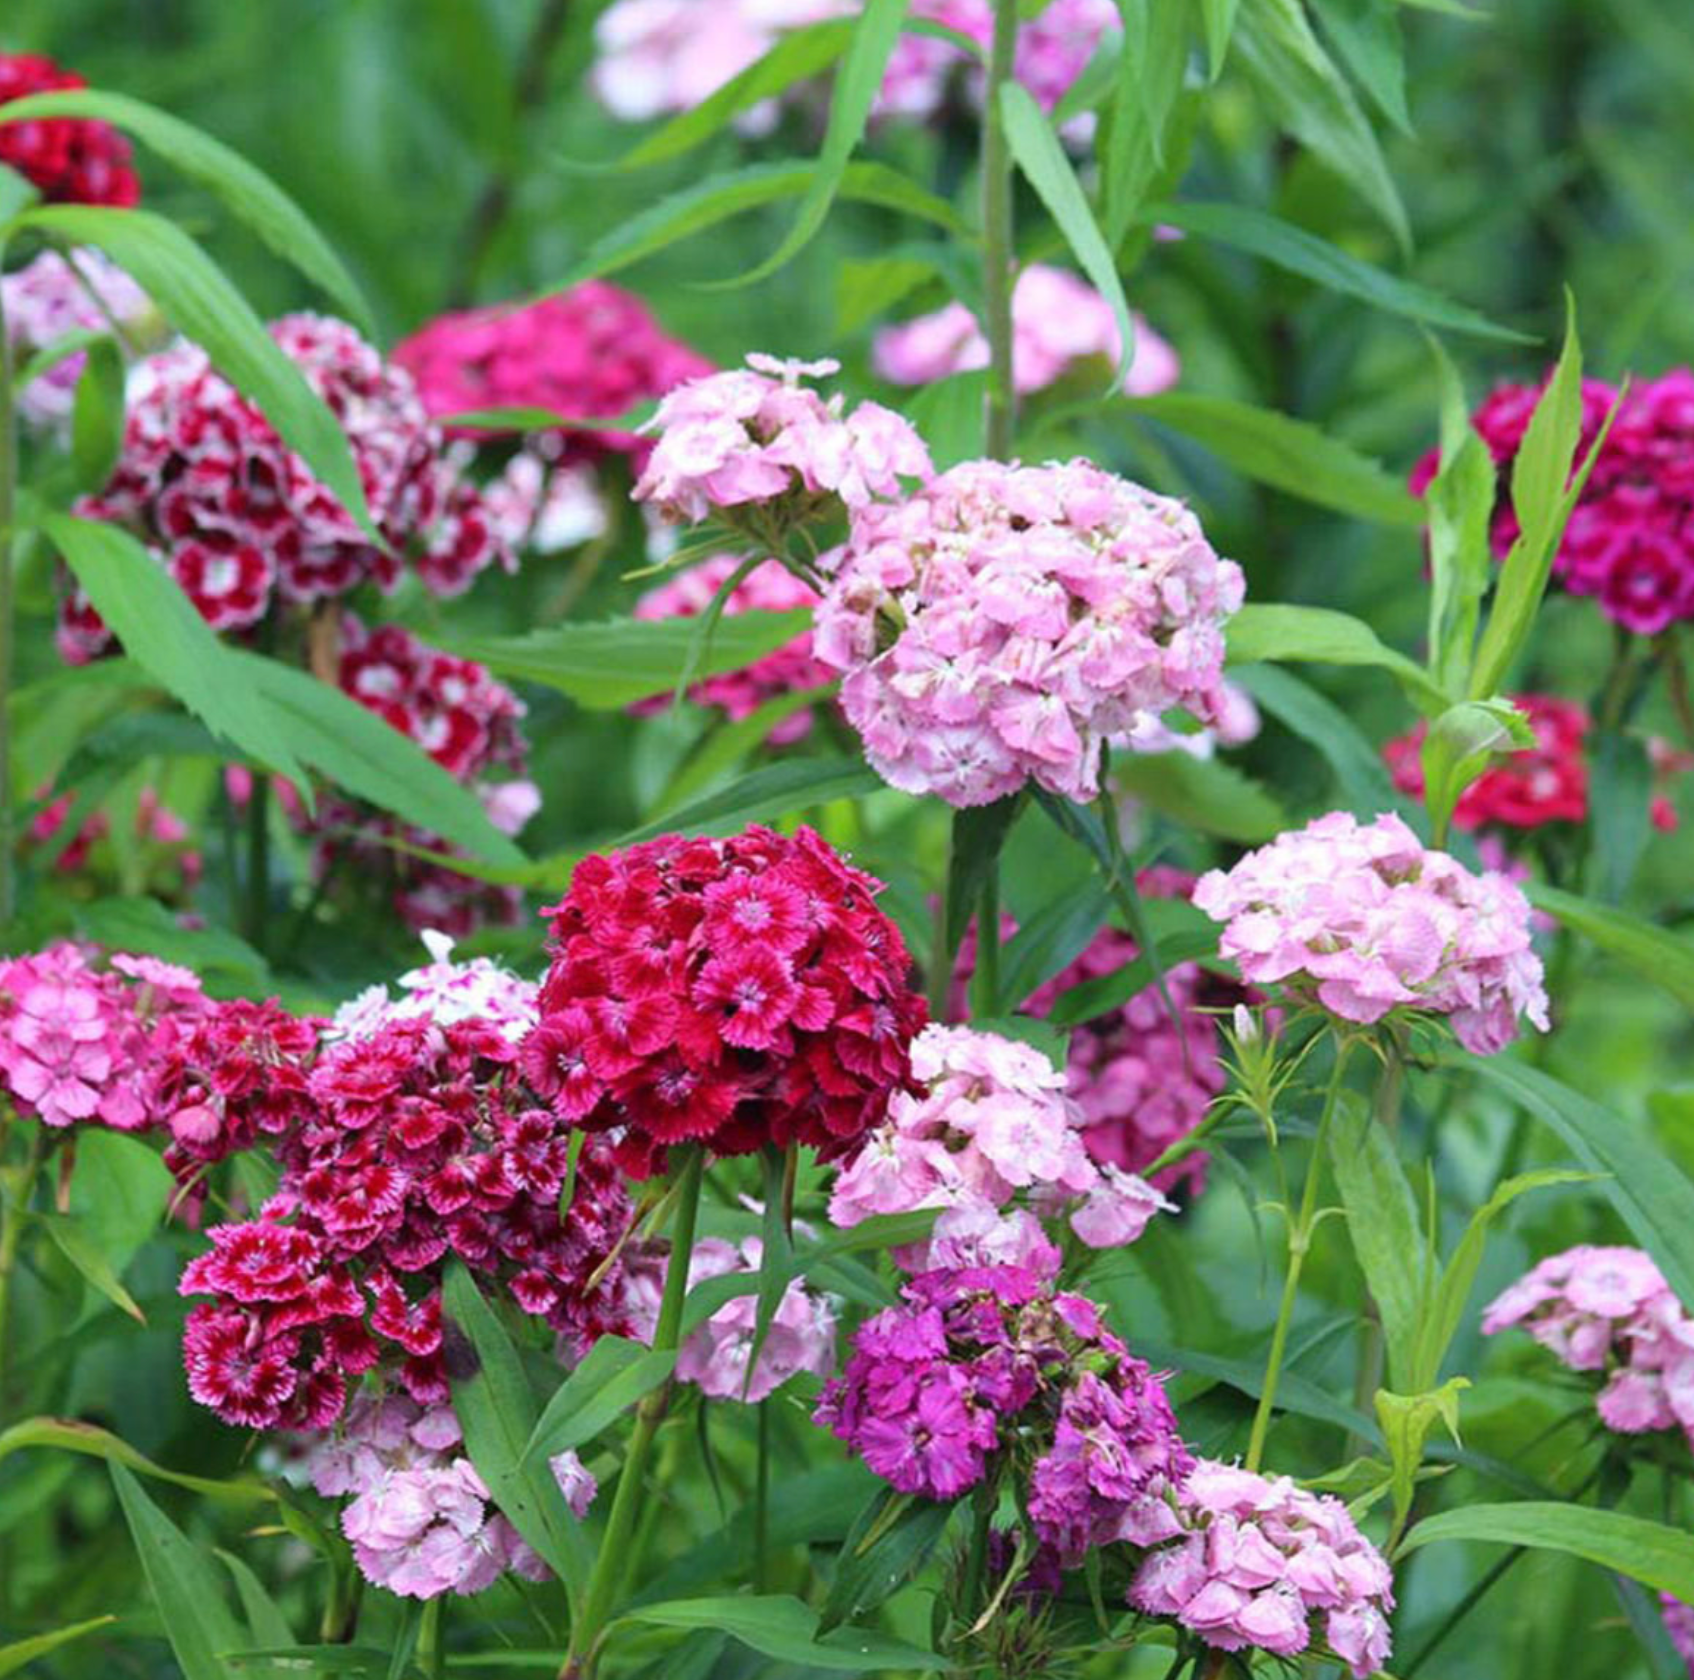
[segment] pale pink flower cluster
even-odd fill
[[[341,1006],[331,1020],[331,1032],[335,1037],[356,1040],[374,1037],[395,1020],[428,1019],[442,1026],[468,1020],[486,1021],[515,1044],[538,1022],[537,986],[484,957],[455,963],[452,956],[455,940],[440,932],[426,929],[420,936],[432,960],[399,976],[400,997],[391,997],[385,984],[374,985]]]
[[[1283,984],[1347,1021],[1372,1024],[1399,1007],[1448,1016],[1460,1043],[1477,1054],[1495,1054],[1516,1035],[1520,1013],[1543,1031],[1549,1026],[1541,963],[1531,945],[1531,909],[1519,887],[1498,873],[1473,874],[1448,854],[1426,848],[1399,817],[1388,813],[1365,825],[1347,812],[1332,812],[1249,853],[1227,872],[1215,870],[1200,878],[1192,902],[1225,927],[1219,948],[1251,985]]]
[[[877,772],[903,792],[935,795],[961,808],[991,802],[1033,781],[1051,792],[1083,802],[1098,794],[1102,744],[1166,710],[1186,709],[1208,723],[1222,714],[1223,623],[1242,603],[1241,569],[1217,556],[1186,506],[1078,460],[1035,468],[977,460],[956,466],[898,504],[855,509],[846,546],[833,557],[834,577],[819,609],[813,646],[824,663],[846,674],[841,701]]]
[[[462,1432],[451,1407],[440,1405],[424,1408],[405,1396],[356,1397],[339,1426],[312,1448],[306,1468],[317,1491],[328,1498],[347,1497],[339,1522],[364,1578],[400,1596],[427,1599],[449,1592],[464,1595],[480,1594],[508,1569],[530,1580],[547,1580],[550,1571],[494,1505],[488,1488],[462,1450]],[[585,1515],[598,1487],[573,1451],[548,1461],[567,1503],[578,1517]]]
[[[875,498],[899,495],[902,479],[927,479],[934,469],[921,438],[904,418],[875,402],[860,403],[849,413],[839,392],[827,399],[800,381],[835,374],[840,364],[830,360],[803,362],[754,353],[747,367],[692,379],[666,395],[641,431],[658,433],[658,441],[632,492],[637,501],[651,502],[672,522],[695,523],[716,511],[788,499],[798,504],[791,512],[811,512],[818,500],[835,499],[850,509],[866,508]]]
[[[1022,1196],[1041,1214],[1067,1214],[1072,1232],[1090,1248],[1112,1248],[1135,1242],[1154,1214],[1171,1206],[1141,1178],[1093,1161],[1084,1145],[1085,1114],[1065,1093],[1066,1075],[1033,1046],[968,1027],[929,1025],[911,1043],[912,1073],[923,1093],[895,1092],[884,1124],[871,1134],[834,1183],[829,1208],[831,1222],[846,1229],[874,1216],[934,1208],[946,1209],[929,1246],[896,1256],[914,1272],[950,1265],[1015,1264],[1040,1269],[1046,1246],[1037,1221],[1001,1213]]]
[[[1144,1495],[1124,1520],[1120,1536],[1134,1545],[1153,1548],[1141,1563],[1129,1590],[1129,1604],[1148,1615],[1173,1617],[1213,1648],[1228,1651],[1258,1648],[1286,1658],[1325,1647],[1362,1680],[1380,1670],[1391,1652],[1388,1613],[1394,1606],[1392,1570],[1379,1551],[1360,1534],[1344,1502],[1301,1489],[1288,1477],[1266,1477],[1233,1465],[1201,1459],[1177,1490]]]
[[[1511,1328],[1523,1328],[1570,1369],[1606,1377],[1595,1404],[1601,1418],[1613,1431],[1632,1433],[1680,1427],[1694,1445],[1694,1324],[1649,1256],[1635,1248],[1582,1245],[1545,1259],[1488,1305],[1481,1321],[1485,1335]]]
[[[712,1398],[757,1403],[801,1371],[827,1378],[834,1371],[836,1314],[829,1301],[796,1278],[788,1284],[773,1316],[749,1381],[757,1324],[756,1292],[752,1288],[730,1300],[683,1341],[674,1373]],[[656,1250],[626,1254],[624,1307],[638,1339],[651,1343],[656,1326],[667,1262]],[[762,1264],[763,1245],[759,1237],[746,1237],[739,1243],[709,1236],[694,1243],[689,1266],[689,1290],[709,1279],[740,1274],[754,1280]]]
[[[72,253],[76,266],[56,251],[45,251],[19,270],[0,276],[0,301],[15,368],[72,332],[109,333],[113,319],[127,329],[144,322],[152,312],[151,301],[134,280],[96,250],[84,247]],[[62,358],[18,390],[18,414],[28,424],[47,431],[63,433],[69,425],[76,385],[85,365],[86,353],[79,350]]]
[[[583,462],[554,463],[535,450],[524,447],[513,455],[499,476],[485,486],[483,496],[491,524],[499,540],[514,552],[525,550],[542,555],[558,553],[598,539],[611,527],[608,507],[595,467]],[[473,458],[473,447],[455,445],[454,460]]]
[[[1012,374],[1015,390],[1026,395],[1053,385],[1078,361],[1099,355],[1116,365],[1123,353],[1122,338],[1112,304],[1078,276],[1055,267],[1033,263],[1019,274],[1012,296]],[[955,300],[941,309],[878,331],[872,348],[875,371],[891,383],[908,386],[925,385],[957,373],[988,367],[990,346],[976,317],[964,303]],[[1173,386],[1179,377],[1180,363],[1174,350],[1136,315],[1133,360],[1122,388],[1132,396],[1152,395]]]

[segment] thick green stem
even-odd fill
[[[754,1509],[754,1563],[753,1580],[755,1593],[762,1594],[768,1591],[769,1547],[768,1521],[769,1507],[770,1423],[767,1401],[757,1403],[757,1458]]]
[[[243,920],[246,941],[262,953],[265,949],[270,907],[269,821],[270,809],[270,778],[262,773],[254,773],[246,816],[247,836],[246,896]]]
[[[667,1381],[643,1398],[580,1615],[573,1625],[569,1653],[561,1674],[564,1680],[580,1680],[591,1672],[628,1553],[643,1499],[646,1462],[668,1406],[670,1385]],[[678,1349],[704,1168],[704,1153],[697,1144],[678,1150],[681,1160],[665,1282],[652,1346],[655,1352],[673,1352]]]
[[[980,891],[976,921],[976,958],[972,984],[972,1014],[979,1018],[995,1018],[1001,1014],[1000,983],[1000,940],[999,865],[997,857],[990,865]]]
[[[440,1680],[445,1673],[445,1650],[443,1638],[443,1614],[446,1596],[438,1596],[425,1601],[421,1619],[416,1654],[416,1667],[430,1680]]]
[[[986,453],[995,460],[1010,460],[1013,450],[1015,399],[1012,370],[1013,200],[1012,164],[1000,103],[1000,89],[1012,79],[1018,20],[1017,0],[995,0],[993,34],[989,58],[981,150],[984,328],[990,354],[986,396],[985,433]]]
[[[1245,1463],[1248,1470],[1256,1471],[1261,1463],[1296,1301],[1299,1281],[1315,1225],[1318,1195],[1329,1131],[1341,1088],[1350,1043],[1343,1038],[1337,1045],[1335,1064],[1315,1137],[1298,1216],[1290,1218],[1288,1267],[1267,1361],[1266,1372],[1251,1431]]]
[[[5,1167],[5,1153],[14,1119],[9,1109],[0,1121],[0,1417],[5,1413],[9,1399],[9,1380],[12,1369],[7,1352],[12,1284],[28,1204],[41,1157],[41,1136],[39,1126],[28,1127],[25,1157],[15,1169]]]
[[[3,313],[0,309],[0,929],[10,925],[16,913],[15,882],[15,814],[12,781],[12,726],[10,702],[15,680],[13,576],[18,467],[12,354]]]
[[[972,1501],[972,1526],[959,1597],[957,1624],[962,1631],[974,1627],[980,1607],[992,1521],[998,1502],[998,1481],[991,1478],[979,1484]]]
[[[1364,1301],[1364,1328],[1355,1387],[1355,1407],[1367,1416],[1372,1414],[1374,1396],[1381,1384],[1384,1360],[1384,1333],[1379,1309],[1367,1286]],[[1385,1059],[1374,1102],[1374,1122],[1384,1128],[1392,1144],[1397,1139],[1405,1078],[1405,1062],[1397,1043],[1391,1041],[1386,1048]],[[1350,1435],[1347,1449],[1349,1456],[1368,1450],[1368,1442]]]
[[[948,841],[941,874],[941,889],[936,901],[933,928],[933,937],[927,987],[929,1011],[932,1021],[943,1022],[948,1019],[950,994],[956,955],[948,933],[950,886],[953,856],[956,849],[959,815],[955,812],[948,830]]]

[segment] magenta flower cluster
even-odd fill
[[[1607,1427],[1624,1434],[1680,1427],[1694,1444],[1694,1324],[1649,1256],[1636,1248],[1582,1245],[1544,1259],[1486,1307],[1481,1328],[1490,1336],[1510,1328],[1524,1329],[1571,1370],[1605,1377],[1595,1405]]]
[[[1209,721],[1222,709],[1223,624],[1243,600],[1242,572],[1216,555],[1186,506],[1078,461],[1024,468],[985,461],[961,463],[900,503],[857,508],[818,616],[814,648],[824,663],[845,674],[841,701],[874,767],[895,787],[963,807],[989,803],[1031,782],[1079,802],[1097,795],[1102,746],[1150,716],[1181,708]]]
[[[401,1395],[359,1397],[333,1432],[311,1446],[306,1469],[316,1490],[325,1497],[345,1499],[339,1522],[360,1573],[371,1583],[403,1597],[428,1599],[450,1592],[467,1596],[483,1592],[507,1569],[535,1582],[550,1578],[550,1571],[495,1506],[488,1489],[462,1449],[462,1435],[456,1415],[445,1404],[424,1408]],[[578,1517],[584,1516],[597,1491],[596,1482],[574,1453],[565,1452],[549,1462],[569,1506]]]
[[[837,373],[838,363],[789,361],[753,353],[747,367],[688,381],[663,399],[642,432],[657,432],[657,443],[634,489],[635,500],[652,503],[667,520],[694,524],[714,512],[763,503],[765,516],[778,521],[810,517],[830,502],[861,509],[876,498],[899,495],[902,479],[927,479],[933,470],[925,445],[905,418],[874,402],[862,402],[848,412],[839,393],[827,400],[801,381]]]
[[[1098,291],[1069,271],[1034,263],[1020,272],[1012,296],[1012,375],[1015,391],[1027,395],[1054,384],[1079,361],[1102,356],[1115,366],[1122,356],[1122,337],[1113,307]],[[989,366],[989,345],[978,320],[966,304],[956,300],[942,308],[877,332],[872,349],[876,373],[895,385],[925,386],[954,374]],[[1176,352],[1138,316],[1134,318],[1133,360],[1122,387],[1129,395],[1153,395],[1175,384],[1181,371]]]
[[[884,1310],[859,1327],[844,1374],[827,1387],[814,1414],[878,1475],[901,1493],[951,1501],[977,1485],[1006,1454],[1028,1475],[1028,1515],[1038,1539],[1068,1563],[1112,1538],[1136,1499],[1162,1480],[1179,1480],[1192,1464],[1159,1379],[1103,1326],[1097,1306],[1024,1267],[983,1267],[922,1273],[904,1285],[902,1305]]]
[[[1110,1248],[1135,1242],[1155,1212],[1170,1206],[1144,1181],[1093,1161],[1084,1146],[1085,1116],[1065,1092],[1066,1076],[1033,1046],[972,1028],[930,1025],[911,1044],[912,1072],[922,1091],[894,1093],[885,1123],[871,1134],[834,1183],[829,1206],[831,1222],[847,1229],[870,1217],[930,1208],[997,1213],[1021,1197],[1048,1214],[1067,1213],[1072,1231],[1089,1247]],[[995,1240],[984,1222],[952,1223],[939,1235],[956,1240],[968,1228],[975,1243]],[[921,1253],[902,1258],[920,1271],[933,1262]]]
[[[1667,1632],[1677,1653],[1687,1665],[1690,1675],[1694,1677],[1694,1607],[1668,1593],[1661,1593],[1660,1598],[1662,1618]]]
[[[1449,855],[1426,848],[1399,817],[1389,814],[1365,825],[1346,812],[1332,812],[1249,853],[1227,872],[1215,870],[1200,878],[1192,902],[1225,926],[1219,948],[1251,985],[1282,985],[1347,1021],[1374,1024],[1398,1008],[1447,1016],[1461,1044],[1478,1054],[1495,1054],[1516,1035],[1520,1014],[1545,1031],[1548,1021],[1541,962],[1532,949],[1530,908],[1519,887],[1499,873],[1473,874]]]
[[[1389,1613],[1394,1605],[1392,1573],[1386,1560],[1359,1532],[1346,1506],[1336,1498],[1303,1490],[1287,1477],[1266,1477],[1242,1468],[1202,1459],[1176,1487],[1159,1489],[1137,1502],[1122,1527],[1121,1537],[1148,1550],[1130,1586],[1129,1603],[1145,1614],[1173,1618],[1213,1648],[1228,1651],[1260,1649],[1285,1657],[1325,1648],[1361,1679],[1376,1673],[1390,1657]]]

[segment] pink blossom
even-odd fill
[[[1667,1632],[1677,1652],[1688,1666],[1690,1675],[1694,1677],[1694,1608],[1668,1593],[1661,1593],[1660,1598],[1662,1618]]]

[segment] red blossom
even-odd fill
[[[26,177],[48,202],[127,208],[139,203],[140,189],[129,143],[108,124],[90,119],[58,117],[0,124],[0,163]],[[85,88],[87,81],[43,56],[0,53],[0,104],[42,93]]]

